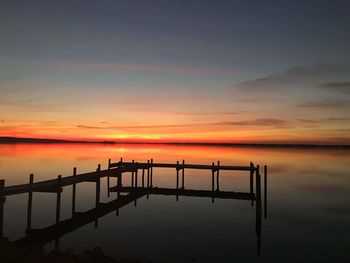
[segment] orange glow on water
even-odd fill
[[[295,163],[299,166],[307,167],[316,169],[318,164],[322,163],[324,167],[329,166],[333,170],[338,166],[340,170],[347,165],[348,151],[280,149],[238,147],[200,146],[192,146],[149,144],[129,144],[111,145],[89,144],[11,144],[7,145],[0,145],[0,152],[1,174],[10,182],[22,183],[27,181],[28,174],[32,172],[36,174],[36,180],[56,177],[59,173],[65,176],[72,174],[72,167],[76,166],[79,172],[86,172],[95,170],[99,162],[104,170],[107,167],[108,159],[111,158],[113,162],[118,161],[122,156],[125,161],[134,160],[140,162],[146,162],[153,157],[155,162],[164,162],[175,163],[184,159],[187,163],[210,164],[220,160],[222,165],[248,165],[251,160],[257,164],[265,164],[269,165],[274,164],[272,168],[277,172],[288,164]]]

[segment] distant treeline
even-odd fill
[[[0,137],[0,143],[4,144],[4,143],[8,144],[13,143],[57,143],[79,143],[79,144],[83,143],[87,144],[88,143],[100,143],[113,144],[116,142],[112,141],[93,141],[73,140],[69,140],[51,139],[31,138],[27,138],[9,137]]]

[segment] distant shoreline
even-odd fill
[[[20,144],[24,143],[37,144],[148,144],[179,145],[205,146],[207,146],[240,147],[266,148],[301,148],[305,149],[312,148],[323,149],[321,148],[340,149],[350,149],[350,145],[343,145],[321,144],[286,144],[258,143],[219,143],[181,142],[134,142],[122,141],[120,142],[104,140],[105,141],[95,141],[73,140],[50,139],[32,138],[4,137],[0,137],[0,144]]]
[[[7,137],[6,137],[0,137],[0,144],[8,144],[27,143],[35,143],[54,144],[58,144],[56,143],[63,144],[95,144],[99,143],[106,144],[114,144],[117,142],[111,141],[92,141],[76,140],[72,140],[52,139],[30,138]]]

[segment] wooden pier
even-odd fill
[[[133,202],[136,206],[136,201],[144,196],[155,195],[170,195],[175,196],[178,201],[180,196],[185,196],[206,198],[210,198],[213,203],[215,199],[229,199],[246,200],[250,201],[252,206],[256,203],[256,219],[257,253],[260,254],[261,219],[262,218],[261,183],[260,166],[256,166],[252,163],[246,166],[230,166],[220,165],[220,162],[214,163],[210,165],[196,164],[187,164],[185,161],[173,163],[159,163],[153,162],[153,159],[143,163],[133,161],[129,162],[124,162],[122,158],[121,160],[113,163],[109,158],[107,170],[101,170],[101,166],[98,164],[96,171],[87,173],[77,174],[77,169],[73,168],[72,175],[64,177],[58,175],[56,179],[34,182],[34,175],[30,174],[28,183],[19,185],[5,186],[5,181],[0,179],[0,238],[3,238],[3,225],[4,205],[6,201],[6,196],[18,194],[28,193],[27,218],[27,226],[25,236],[13,242],[20,245],[33,243],[42,246],[54,240],[57,247],[62,236],[75,230],[91,222],[95,222],[95,227],[98,227],[98,219],[113,211],[119,212],[119,209]],[[33,194],[34,192],[56,193],[56,215],[54,224],[42,229],[32,229],[32,206]],[[221,191],[219,185],[220,178],[219,174],[220,170],[225,171],[244,171],[249,172],[249,191],[245,192]],[[76,212],[76,185],[83,182],[92,182],[96,184],[95,199],[95,208],[84,212]],[[211,190],[191,189],[185,188],[185,170],[198,169],[211,171]],[[173,168],[176,172],[176,184],[174,188],[161,188],[153,186],[153,168]],[[72,185],[72,213],[71,218],[61,221],[60,219],[61,203],[61,195],[64,187]],[[100,181],[102,177],[107,177],[107,193],[109,198],[111,192],[117,192],[117,198],[107,203],[101,203],[100,198],[101,186]],[[267,168],[265,165],[264,170],[264,217],[267,218]],[[130,186],[123,185],[123,174],[131,172],[131,179]],[[110,187],[110,177],[117,179],[115,186]],[[254,189],[254,174],[255,176],[255,192]]]

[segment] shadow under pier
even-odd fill
[[[57,240],[61,237],[82,227],[85,225],[93,222],[97,219],[102,217],[131,203],[145,195],[147,193],[144,191],[135,191],[125,196],[121,196],[117,199],[107,203],[100,203],[97,207],[92,209],[85,212],[77,212],[70,218],[57,223],[42,229],[30,229],[27,234],[27,235],[13,242],[18,245],[25,245],[34,244],[42,246],[55,240]]]
[[[186,196],[191,197],[200,197],[213,198],[211,197],[217,198],[226,199],[249,200],[255,200],[255,194],[246,193],[242,192],[220,191],[200,190],[187,189],[179,188],[180,189],[165,188],[151,187],[153,188],[133,187],[122,187],[117,186],[110,188],[110,192],[133,193],[133,192],[144,191],[146,194],[159,195]]]

